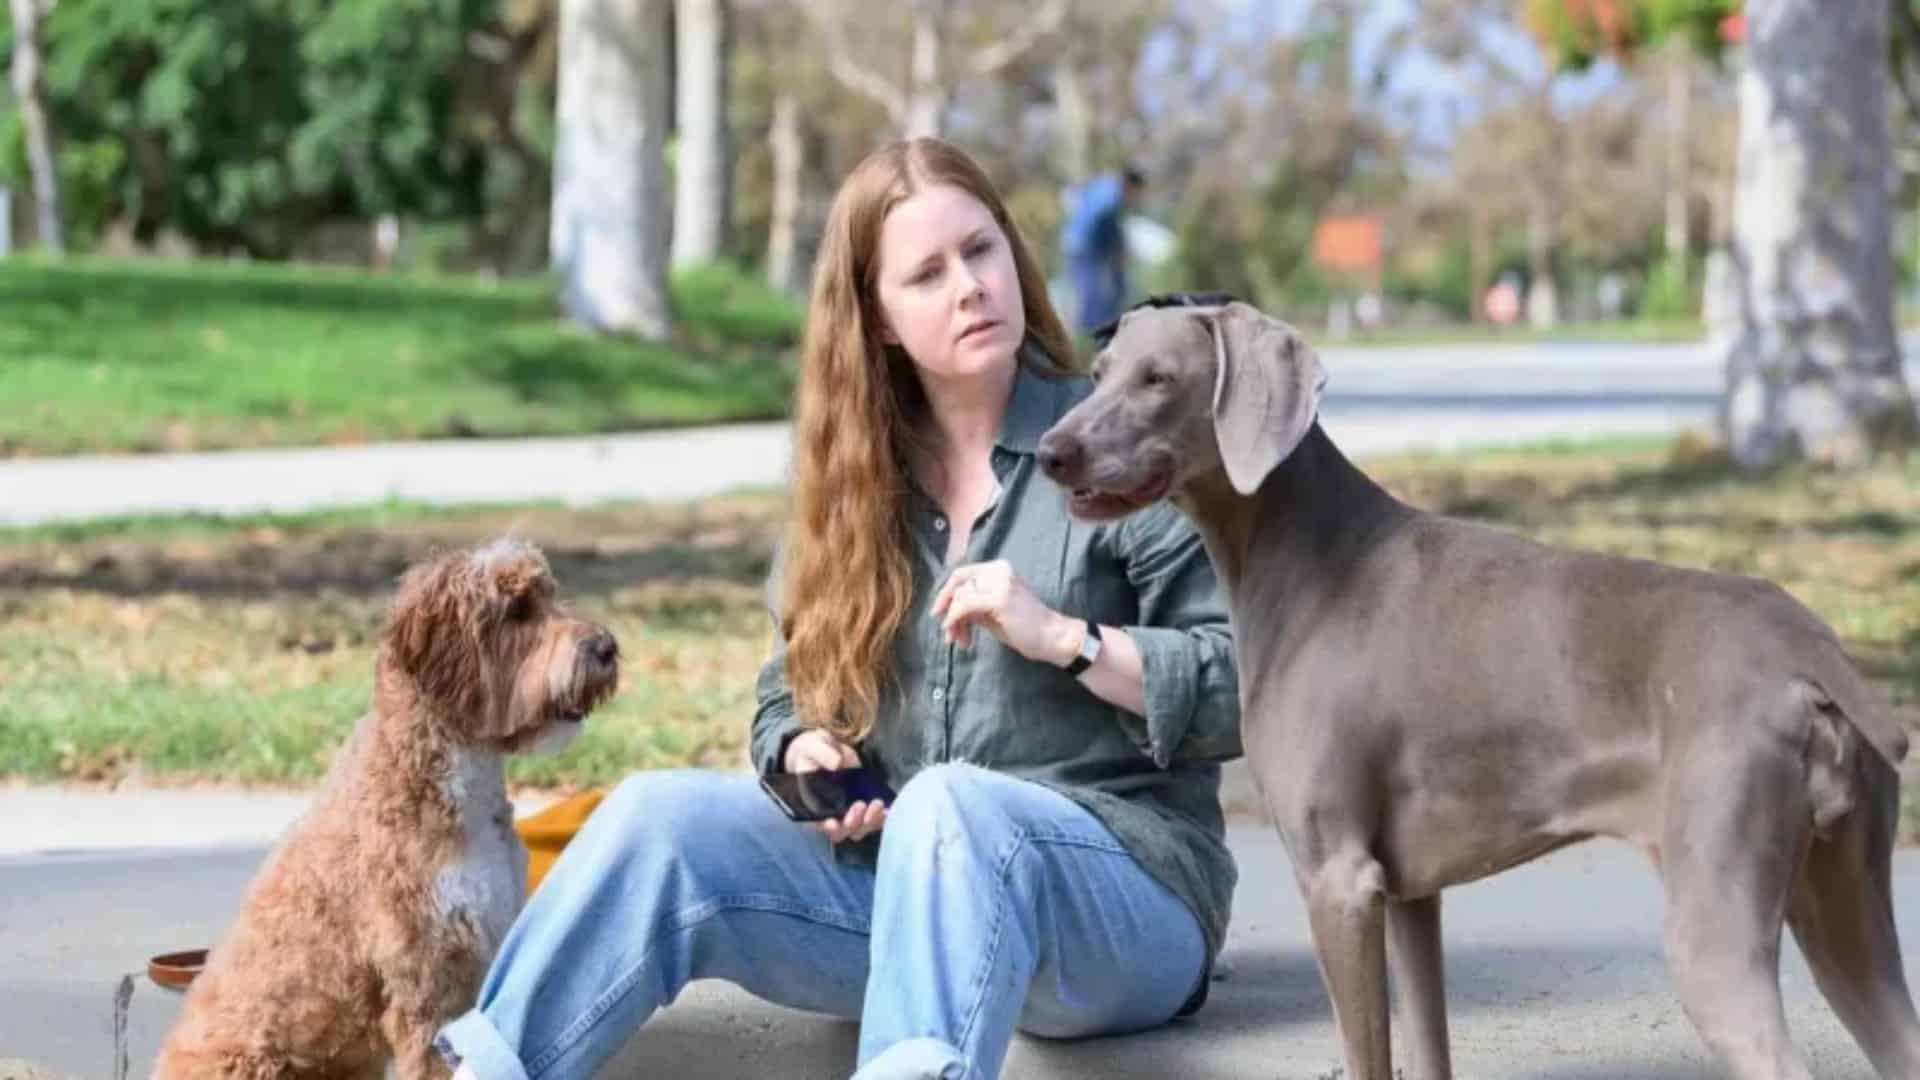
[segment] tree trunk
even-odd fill
[[[1053,67],[1052,77],[1056,109],[1058,140],[1057,150],[1059,166],[1070,185],[1082,183],[1092,175],[1093,107],[1077,50],[1070,49]]]
[[[773,165],[773,186],[770,229],[767,252],[767,279],[774,288],[791,295],[800,295],[804,287],[799,249],[799,224],[804,193],[805,147],[799,100],[791,90],[783,89],[776,92],[769,138]]]
[[[1556,204],[1543,185],[1529,198],[1527,224],[1530,275],[1525,304],[1528,323],[1536,329],[1548,329],[1557,325],[1559,317],[1558,295],[1553,273],[1554,222],[1556,218]]]
[[[1492,285],[1493,247],[1493,228],[1492,215],[1482,194],[1474,193],[1469,196],[1469,274],[1470,284],[1468,296],[1470,319],[1478,324],[1488,322],[1489,318],[1484,300]]]
[[[1664,233],[1665,255],[1670,262],[1683,266],[1690,244],[1689,199],[1691,184],[1689,172],[1691,72],[1691,46],[1685,40],[1676,40],[1669,45],[1667,62],[1667,87],[1668,121],[1666,129]]]
[[[943,134],[950,90],[945,81],[942,69],[946,16],[946,0],[923,0],[914,7],[910,87],[907,107],[906,138],[939,137]]]
[[[729,0],[677,0],[678,69],[676,90],[679,137],[671,262],[675,267],[716,261],[725,250],[732,191],[730,173],[731,145],[727,111],[729,52]]]
[[[1553,97],[1553,79],[1550,71],[1534,88],[1540,133],[1544,141],[1530,164],[1531,180],[1528,193],[1527,234],[1529,257],[1529,279],[1525,302],[1526,319],[1535,329],[1549,329],[1559,324],[1559,295],[1554,276],[1554,255],[1566,184],[1565,163],[1568,157],[1570,135],[1556,112]]]
[[[562,0],[551,235],[552,256],[563,281],[563,302],[570,318],[597,331],[631,333],[650,340],[664,340],[672,331],[666,279],[670,223],[664,149],[669,104],[665,54],[670,0]]]
[[[35,205],[36,237],[42,247],[55,254],[65,251],[54,135],[46,106],[41,29],[42,10],[37,0],[10,0],[14,37],[11,73],[12,85],[21,115]]]
[[[1735,327],[1716,344],[1725,357],[1728,386],[1723,418],[1729,453],[1742,465],[1759,468],[1799,456],[1851,466],[1866,461],[1878,448],[1912,441],[1916,427],[1913,402],[1904,378],[1893,316],[1893,263],[1890,252],[1887,4],[1869,2],[1829,4],[1815,0],[1750,0],[1747,6],[1748,59],[1740,78],[1740,138],[1732,249]]]

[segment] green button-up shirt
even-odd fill
[[[964,761],[1052,787],[1092,812],[1148,871],[1191,906],[1215,954],[1223,943],[1237,871],[1224,840],[1219,764],[1241,754],[1236,674],[1225,603],[1202,543],[1186,517],[1165,501],[1115,523],[1092,524],[1069,517],[1065,493],[1039,473],[1034,451],[1042,434],[1091,388],[1084,377],[1052,379],[1021,368],[991,461],[1001,493],[975,523],[961,563],[1005,559],[1041,602],[1061,612],[1125,629],[1143,656],[1146,715],[1139,716],[1102,700],[1062,668],[1024,658],[981,629],[968,647],[947,644],[929,608],[947,574],[948,523],[936,502],[915,488],[908,511],[914,582],[912,605],[893,645],[893,678],[883,681],[879,712],[861,759],[880,768],[896,790],[929,764]],[[750,752],[761,772],[778,771],[785,739],[799,729],[779,647],[758,679]],[[840,844],[846,858],[871,859],[875,846]]]

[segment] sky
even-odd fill
[[[1406,52],[1389,72],[1388,93],[1392,98],[1409,104],[1422,140],[1446,141],[1453,125],[1472,119],[1475,110],[1465,73],[1418,49]],[[1315,0],[1222,0],[1232,19],[1241,21],[1249,34],[1295,32],[1306,20]],[[1369,70],[1382,43],[1395,29],[1407,25],[1417,16],[1417,0],[1373,0],[1361,22],[1355,48],[1357,69]],[[1535,78],[1540,75],[1546,60],[1531,38],[1520,29],[1491,20],[1481,27],[1482,42],[1506,64]],[[1601,61],[1586,72],[1561,74],[1553,89],[1555,100],[1563,107],[1575,107],[1619,85],[1620,71],[1611,61]]]

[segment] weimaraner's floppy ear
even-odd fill
[[[1215,347],[1216,375],[1212,409],[1221,457],[1231,483],[1242,496],[1254,493],[1270,472],[1292,452],[1309,431],[1316,415],[1325,381],[1325,372],[1315,351],[1286,324],[1237,301],[1205,316]]]

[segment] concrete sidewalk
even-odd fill
[[[553,500],[576,505],[616,499],[685,500],[737,489],[784,485],[791,453],[786,423],[755,423],[607,436],[442,441],[251,451],[0,460],[0,526],[144,514],[290,512],[377,504],[390,498],[444,504]],[[1625,435],[1660,435],[1710,424],[1720,396],[1720,372],[1702,346],[1515,345],[1327,349],[1322,352],[1331,375],[1322,417],[1333,437],[1351,454]]]
[[[307,794],[221,791],[107,791],[0,787],[0,821],[6,822],[0,873],[0,1080],[31,1076],[8,1059],[48,1067],[43,1080],[109,1076],[112,987],[155,953],[205,945],[226,925],[267,846],[308,803]],[[1447,894],[1448,984],[1456,1067],[1460,1076],[1570,1080],[1703,1078],[1719,1074],[1677,1004],[1662,957],[1659,882],[1642,857],[1623,845],[1596,841]],[[1074,1042],[1017,1038],[1004,1075],[1011,1080],[1278,1077],[1318,1080],[1338,1076],[1339,1046],[1285,852],[1261,818],[1243,761],[1228,766],[1222,797],[1230,812],[1229,842],[1242,869],[1232,927],[1210,1003],[1197,1018],[1141,1035]],[[700,983],[640,1033],[601,1076],[721,1080],[736,1077],[835,1077],[851,1071],[857,1026],[769,1005],[723,983]],[[1790,1021],[1818,1076],[1867,1080],[1872,1074],[1814,987],[1790,940],[1782,961]],[[129,1029],[134,1076],[141,1076],[178,1009],[178,997],[137,978]],[[1920,936],[1920,851],[1896,855],[1896,904],[1905,941]],[[523,814],[542,802],[530,794],[515,801]]]
[[[196,789],[130,788],[117,790],[60,786],[0,785],[0,857],[189,849],[205,850],[259,847],[273,844],[312,802],[312,792],[252,791],[217,788]],[[514,798],[517,817],[532,813],[551,803],[552,796],[530,792]]]
[[[783,479],[790,450],[786,423],[756,423],[599,437],[440,441],[291,449],[0,461],[0,526],[162,513],[289,513],[408,500],[444,505],[555,500],[571,505],[638,497],[666,501],[692,499],[730,490],[776,485]]]
[[[1487,1080],[1678,1080],[1722,1075],[1683,1016],[1661,958],[1659,884],[1643,858],[1622,844],[1586,844],[1446,894],[1447,983],[1456,1075]],[[154,953],[204,944],[225,926],[263,852],[250,848],[208,853],[186,850],[0,859],[0,1064],[11,1058],[46,1065],[59,1080],[111,1077],[113,988]],[[1016,1037],[1004,1075],[1009,1080],[1150,1080],[1254,1077],[1320,1080],[1341,1075],[1338,1042],[1285,854],[1270,829],[1236,824],[1228,837],[1242,872],[1221,969],[1207,1006],[1194,1018],[1143,1034],[1069,1042]],[[769,1005],[725,983],[696,983],[634,1038],[601,1077],[688,1080],[846,1077],[853,1063],[856,1025]],[[1822,1080],[1868,1080],[1872,1074],[1816,990],[1790,940],[1782,962],[1787,1012],[1795,1038]],[[128,1015],[131,1075],[142,1078],[179,1008],[179,997],[137,977]],[[1894,884],[1901,935],[1910,943],[1920,931],[1920,854],[1902,851],[1896,859]],[[1920,976],[1909,952],[1909,979]]]

